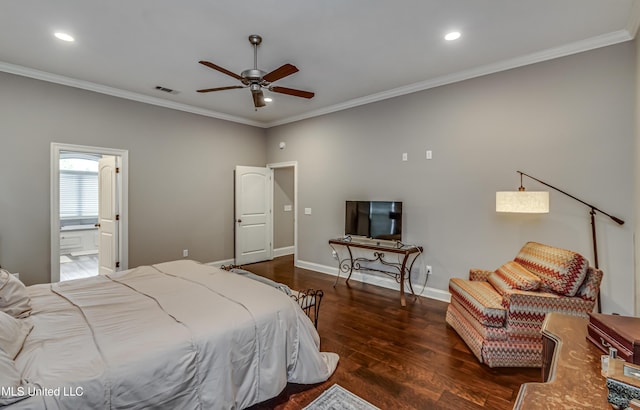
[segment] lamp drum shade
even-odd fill
[[[549,213],[549,192],[543,191],[500,191],[496,193],[496,212],[523,213]]]

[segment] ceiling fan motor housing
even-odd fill
[[[244,70],[241,74],[241,77],[249,82],[260,82],[265,74],[266,73],[261,70],[257,69],[246,69],[248,70]]]

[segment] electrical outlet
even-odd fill
[[[427,275],[431,275],[432,273],[432,266],[428,265],[426,265],[426,273]]]
[[[188,257],[189,253],[188,249],[183,249],[183,257]]]
[[[338,259],[338,255],[336,251],[334,250],[333,249],[332,254],[333,259],[337,259],[336,260]]]

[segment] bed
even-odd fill
[[[3,347],[7,334],[0,336],[0,355],[0,391],[0,405],[10,404],[10,409],[76,409],[80,408],[107,409],[177,408],[184,409],[241,409],[277,396],[288,383],[312,384],[327,380],[336,368],[338,355],[319,351],[319,337],[313,325],[294,300],[275,288],[225,270],[187,260],[181,260],[132,269],[114,274],[52,284],[33,285],[25,288],[30,311],[25,308],[7,309],[0,278],[0,319],[12,322],[0,326],[0,333],[11,332],[10,347]],[[15,381],[9,366],[12,361],[19,379]],[[20,335],[26,334],[19,351],[15,354]]]

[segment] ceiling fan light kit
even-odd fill
[[[291,64],[285,64],[274,70],[268,73],[257,68],[257,50],[262,41],[261,36],[253,34],[248,37],[249,41],[254,46],[254,67],[250,69],[245,70],[239,75],[210,62],[202,60],[199,63],[236,79],[240,81],[243,85],[229,86],[201,89],[196,91],[200,93],[205,93],[240,88],[248,88],[251,92],[255,109],[266,106],[263,90],[265,88],[272,92],[280,93],[308,99],[313,98],[315,94],[312,92],[284,87],[272,86],[271,83],[298,72],[298,68]]]

